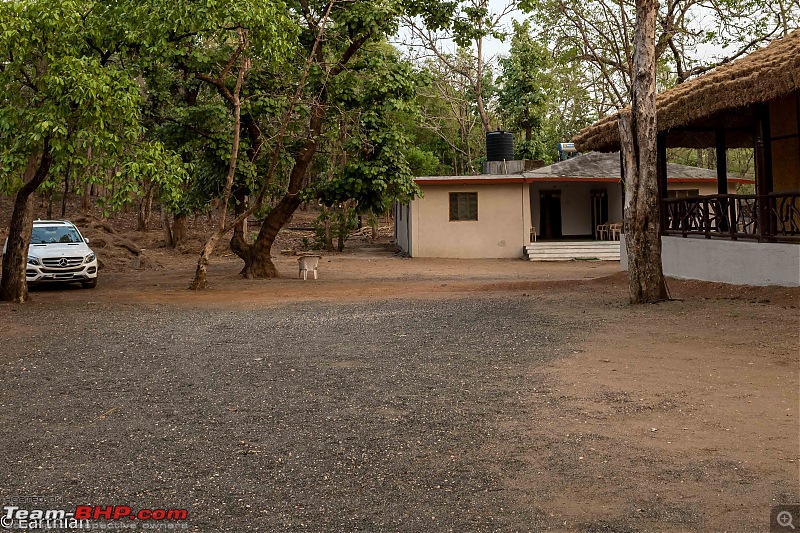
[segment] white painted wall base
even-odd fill
[[[662,236],[662,265],[665,275],[676,278],[689,279],[744,285],[752,285],[800,286],[800,245],[777,243],[762,243],[673,236]],[[628,266],[625,236],[621,236],[621,270],[627,270]]]

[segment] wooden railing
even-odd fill
[[[707,238],[747,239],[770,242],[800,242],[800,191],[786,191],[761,196],[755,195],[732,195],[726,194],[663,199],[664,212],[663,233],[669,235],[701,235]],[[765,210],[761,210],[762,205],[766,206]]]

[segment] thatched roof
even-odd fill
[[[775,40],[767,46],[733,62],[720,66],[711,72],[693,79],[657,95],[657,122],[659,132],[668,131],[674,128],[692,123],[710,115],[726,110],[745,107],[760,102],[765,102],[800,90],[800,29],[786,36]],[[619,149],[618,114],[615,113],[582,130],[573,141],[579,151],[611,151]]]
[[[586,181],[601,180],[608,180],[619,181],[621,176],[620,167],[620,157],[618,152],[608,153],[593,152],[568,159],[533,171],[525,172],[523,176],[534,181],[544,180],[549,181],[586,179]],[[717,177],[716,171],[702,168],[672,163],[667,164],[667,176],[669,181],[691,182],[716,181]],[[729,176],[729,181],[737,183],[751,181]]]

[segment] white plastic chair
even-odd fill
[[[319,259],[322,257],[318,255],[306,255],[298,257],[299,271],[299,276],[305,281],[307,277],[310,270],[313,275],[313,279],[317,280],[318,267]]]

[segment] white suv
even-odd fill
[[[97,285],[98,265],[96,255],[88,246],[88,239],[84,238],[75,226],[68,221],[48,220],[36,220],[33,224],[27,263],[26,278],[28,284],[32,285],[42,282],[80,282],[84,288],[93,288]]]

